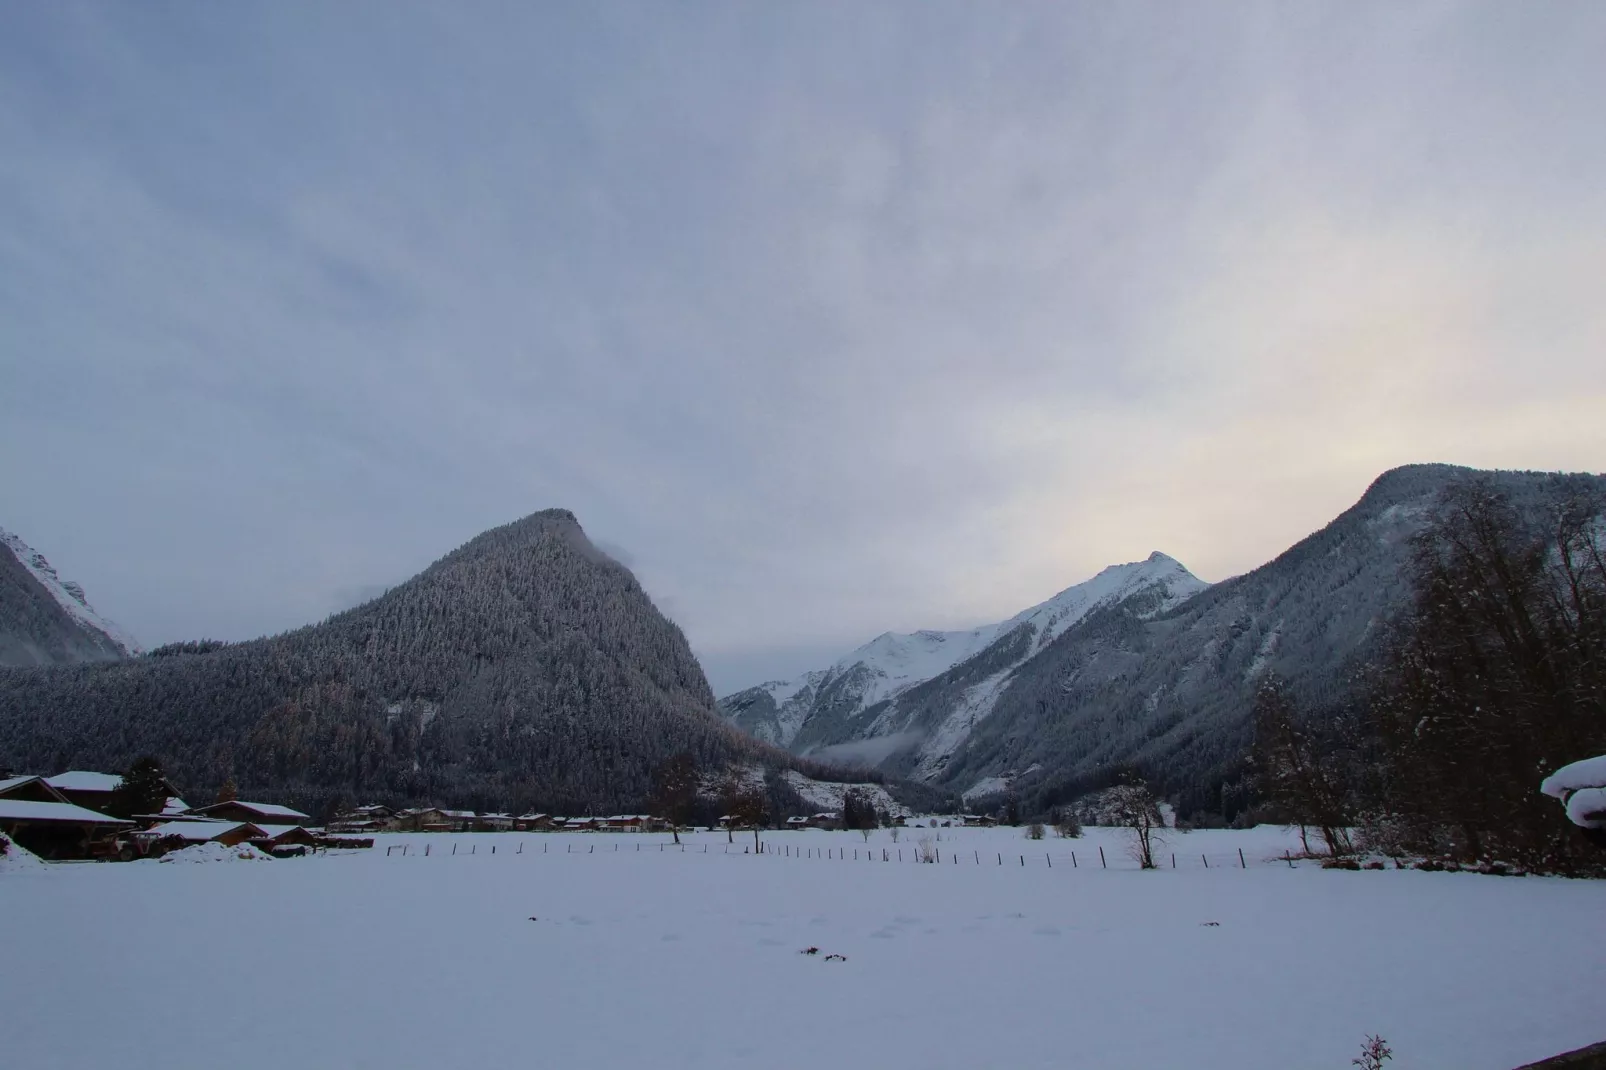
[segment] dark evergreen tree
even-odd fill
[[[169,787],[161,762],[154,757],[147,756],[138,759],[132,764],[114,790],[109,806],[115,817],[131,818],[137,815],[161,814],[169,797]]]

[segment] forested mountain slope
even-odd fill
[[[670,754],[688,750],[708,766],[763,750],[716,718],[710,689],[679,628],[659,613],[628,569],[596,550],[568,511],[549,510],[481,535],[375,601],[288,634],[234,645],[194,644],[110,664],[0,671],[0,765],[21,769],[124,768],[136,756],[153,753],[164,760],[174,781],[199,794],[233,776],[242,794],[267,791],[313,805],[332,794],[592,812],[639,804],[650,793],[652,769]]]
[[[43,555],[13,534],[0,528],[0,667],[61,664],[113,660],[141,652],[135,641],[112,622],[97,614],[89,605],[81,585],[60,579]]]
[[[1304,708],[1320,711],[1344,705],[1356,695],[1356,674],[1373,652],[1385,624],[1408,604],[1410,541],[1444,489],[1454,482],[1480,477],[1510,495],[1515,504],[1536,503],[1557,477],[1541,473],[1484,472],[1444,465],[1414,465],[1391,470],[1375,481],[1356,505],[1270,563],[1181,599],[1144,590],[1096,602],[1045,644],[1024,633],[1003,630],[985,649],[879,703],[836,702],[846,715],[835,715],[830,687],[850,687],[851,678],[837,673],[795,689],[770,684],[722,699],[722,712],[745,727],[774,716],[764,702],[778,691],[790,699],[813,687],[808,714],[788,741],[793,750],[823,756],[836,752],[875,762],[888,774],[914,776],[940,788],[977,795],[1008,789],[1019,794],[1031,813],[1105,786],[1123,765],[1137,765],[1163,792],[1176,795],[1184,811],[1232,812],[1243,799],[1234,791],[1251,744],[1250,708],[1257,679],[1269,669],[1283,676]],[[956,725],[964,729],[957,742],[942,736]]]

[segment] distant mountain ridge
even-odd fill
[[[44,555],[13,534],[0,527],[0,667],[61,664],[113,660],[143,653],[138,643],[118,625],[94,611],[79,584],[61,579]]]
[[[746,689],[719,700],[721,713],[737,726],[816,757],[844,756],[972,798],[1009,791],[1020,793],[1034,812],[1106,786],[1121,766],[1135,765],[1178,799],[1181,811],[1231,813],[1251,740],[1250,707],[1256,682],[1269,669],[1285,677],[1304,706],[1317,711],[1345,704],[1355,696],[1355,674],[1374,650],[1382,629],[1409,600],[1409,542],[1451,482],[1484,478],[1522,509],[1557,478],[1606,482],[1602,477],[1483,471],[1433,464],[1398,467],[1378,477],[1353,507],[1264,566],[1209,587],[1185,575],[1158,589],[1138,583],[1091,602],[1051,627],[978,629],[984,645],[944,664],[928,678],[898,681],[870,654],[875,642],[798,681]]]
[[[714,714],[713,695],[680,629],[660,614],[629,570],[595,548],[568,510],[547,510],[482,534],[377,599],[316,624],[273,637],[190,652],[78,666],[0,671],[0,765],[18,769],[73,767],[118,770],[143,753],[160,755],[174,780],[192,791],[234,779],[240,789],[313,805],[339,794],[401,800],[451,800],[458,805],[535,806],[554,812],[600,812],[640,805],[650,792],[653,767],[673,753],[692,752],[704,768],[763,756],[768,750],[729,728]]]
[[[766,683],[720,699],[721,714],[756,737],[806,754],[868,739],[885,739],[919,732],[917,777],[929,780],[977,723],[986,718],[1011,673],[1099,606],[1138,599],[1145,614],[1163,611],[1209,586],[1172,558],[1156,550],[1144,561],[1110,566],[1097,575],[1003,621],[962,632],[921,631],[910,634],[885,633],[825,668],[792,680]],[[899,697],[980,658],[993,671],[955,693],[936,716],[928,707],[901,701]]]

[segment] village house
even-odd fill
[[[515,829],[522,831],[545,831],[552,829],[553,821],[551,815],[530,813],[519,816],[516,820]]]
[[[304,826],[314,824],[309,815],[289,807],[273,804],[228,800],[202,807],[190,808],[184,816],[199,817],[215,820],[289,826],[296,825]]]
[[[20,846],[45,859],[69,859],[89,857],[97,841],[105,840],[120,830],[132,827],[134,822],[118,819],[70,802],[63,793],[39,776],[20,776],[0,780],[0,831]]]
[[[263,828],[249,821],[224,820],[192,820],[167,822],[133,834],[131,838],[149,846],[162,845],[172,841],[181,841],[184,846],[213,842],[229,847],[250,841],[264,840],[270,838]]]
[[[108,814],[116,790],[122,781],[121,775],[83,770],[74,770],[46,778],[47,782],[64,796],[66,801],[85,808]],[[158,819],[183,813],[189,807],[169,782],[164,781],[167,794],[167,801],[160,815],[147,815]]]
[[[802,830],[810,827],[810,817],[805,815],[789,816],[784,823],[787,830]]]
[[[396,814],[392,822],[392,827],[399,831],[422,832],[443,832],[452,831],[455,826],[445,810],[434,807],[404,809]]]
[[[388,830],[397,827],[395,811],[382,805],[372,804],[359,807],[341,814],[328,824],[328,832],[333,833],[369,833]]]
[[[824,812],[810,815],[807,820],[808,826],[825,830],[838,830],[842,828],[842,820],[840,812]]]

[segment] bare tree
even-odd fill
[[[1118,825],[1132,829],[1134,835],[1132,850],[1142,869],[1157,869],[1154,859],[1153,844],[1164,837],[1156,830],[1163,830],[1164,824],[1156,799],[1145,782],[1134,775],[1128,774],[1109,794],[1112,811]]]
[[[700,780],[695,759],[691,754],[682,752],[666,760],[656,771],[654,805],[670,823],[675,844],[679,844],[679,828],[688,823],[695,808]]]
[[[728,811],[734,823],[752,828],[754,838],[754,854],[761,853],[760,829],[768,817],[767,799],[761,789],[749,787],[742,790],[731,800]]]

